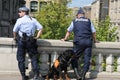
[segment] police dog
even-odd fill
[[[62,71],[64,71],[64,75],[66,79],[66,80],[70,80],[67,73],[67,67],[68,67],[71,60],[74,55],[74,54],[73,50],[68,49],[68,50],[65,51],[61,54],[59,56],[55,61],[51,68],[50,69],[47,76],[46,75],[46,80],[49,80],[50,78],[54,78],[54,80],[57,80],[59,78],[61,80],[62,80]]]

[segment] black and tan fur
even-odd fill
[[[50,69],[47,76],[46,77],[47,80],[49,80],[50,78],[54,78],[52,79],[57,80],[59,78],[61,80],[62,80],[62,71],[64,71],[64,75],[66,79],[66,80],[70,80],[67,73],[67,67],[68,67],[73,55],[74,55],[74,54],[73,50],[68,50],[64,51],[62,54],[61,53],[57,59],[58,65],[57,67],[55,66],[56,62],[55,64],[56,60],[53,65]]]

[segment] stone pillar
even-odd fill
[[[117,68],[117,72],[120,72],[120,55],[117,59],[117,65],[118,63]]]
[[[40,62],[43,63],[48,63],[49,57],[48,53],[47,52],[44,52],[40,53]]]
[[[96,69],[95,67],[96,71],[100,72],[103,71],[102,62],[103,64],[103,57],[101,53],[99,53],[96,57]]]
[[[40,54],[40,72],[42,76],[43,74],[43,76],[47,74],[49,70],[49,63],[48,65],[49,59],[49,54],[47,52],[43,52],[41,53]]]
[[[113,70],[113,64],[114,58],[112,54],[109,54],[106,58],[106,71],[109,72],[113,72],[114,68]]]

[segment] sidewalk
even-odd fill
[[[0,74],[0,80],[21,80],[21,76],[18,74],[10,74],[4,75],[6,74]],[[120,80],[119,78],[114,78],[116,79],[112,78],[106,77],[108,78],[101,78],[89,79],[85,79],[88,80]],[[73,80],[77,80],[75,79],[70,79]],[[28,79],[31,80],[33,79]]]

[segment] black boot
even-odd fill
[[[21,72],[22,80],[28,80],[28,76],[26,76],[25,72]]]
[[[29,79],[28,76],[22,76],[22,80],[28,80]]]
[[[39,78],[39,72],[35,72],[34,75],[33,80],[39,80],[40,76]]]
[[[81,78],[81,80],[87,80],[85,78],[86,72],[87,71],[82,71]]]
[[[81,77],[79,73],[78,74],[78,69],[76,68],[74,68],[74,71],[76,78],[77,76],[77,80],[81,80]]]

